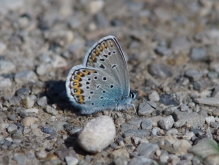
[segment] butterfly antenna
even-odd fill
[[[155,107],[148,102],[145,98],[141,97],[140,97],[143,101],[150,105],[152,108],[156,109],[156,107]]]

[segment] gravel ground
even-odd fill
[[[139,165],[148,164],[175,164],[180,165],[219,164],[219,150],[218,146],[219,138],[219,37],[219,0],[167,0],[163,1],[155,0],[119,0],[115,1],[91,0],[74,1],[68,0],[31,0],[0,0],[0,91],[1,95],[0,106],[0,165],[17,164],[21,165],[30,164],[65,164],[70,165],[79,164],[83,165],[92,164]],[[137,110],[137,115],[132,108],[122,111],[105,111],[90,115],[81,115],[79,111],[74,110],[66,95],[65,84],[66,77],[71,67],[82,63],[84,56],[89,48],[101,38],[108,35],[115,35],[127,57],[131,81],[131,88],[139,92],[138,98],[134,103]],[[103,146],[109,143],[108,147],[94,153],[80,147],[79,141],[80,133],[89,121],[94,122],[94,126],[102,123],[102,127],[97,129],[116,130],[99,136],[102,144],[104,138],[111,136],[115,140],[106,142]],[[88,137],[93,137],[96,132],[90,132],[88,128]],[[112,122],[103,127],[104,123],[101,119]],[[97,141],[94,145],[99,145]]]

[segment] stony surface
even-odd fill
[[[59,0],[48,1],[42,0],[0,0],[0,91],[1,95],[0,104],[0,164],[37,164],[66,164],[70,165],[77,164],[128,164],[132,165],[143,164],[214,164],[218,163],[219,121],[219,45],[219,33],[218,26],[219,4],[217,0],[212,1],[202,0],[195,1],[187,0],[177,1],[167,0],[163,1],[155,0],[123,0],[119,1],[101,0],[82,1],[68,0],[63,1]],[[121,45],[127,60],[130,77],[130,85],[132,90],[138,90],[138,98],[133,102],[137,111],[137,115],[132,108],[122,111],[105,111],[83,116],[71,104],[66,95],[65,85],[66,77],[71,67],[82,63],[87,50],[98,40],[106,35],[114,35]],[[78,142],[79,136],[86,127],[86,123],[103,115],[110,117],[115,126],[115,136],[100,153],[92,154],[81,148]],[[100,139],[96,139],[96,144],[101,143]],[[109,123],[103,123],[102,126],[107,127]],[[203,151],[210,151],[208,155]]]

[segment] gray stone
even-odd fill
[[[27,96],[24,100],[24,105],[28,108],[32,108],[35,102],[36,98],[36,96],[34,95],[30,95],[32,96]]]
[[[23,154],[19,153],[15,153],[13,157],[13,158],[19,165],[23,165],[26,164],[26,156]]]
[[[151,159],[147,158],[143,156],[138,156],[136,157],[135,157],[128,162],[128,165],[158,165],[158,163]]]
[[[58,113],[58,111],[52,107],[47,105],[45,111],[46,109],[46,112],[54,116],[56,116]]]
[[[77,165],[78,163],[78,159],[74,157],[70,156],[67,156],[66,155],[65,160],[67,164],[68,165]]]
[[[183,37],[177,37],[172,41],[171,45],[171,48],[175,51],[182,51],[189,50],[191,46],[191,45],[187,38]]]
[[[210,97],[208,98],[197,98],[194,100],[196,103],[209,105],[218,107],[219,105],[219,98],[214,97]]]
[[[196,81],[201,80],[199,79],[203,76],[202,75],[198,70],[194,69],[190,69],[185,72],[185,76],[189,78],[191,82],[192,81]]]
[[[61,148],[55,151],[55,153],[63,162],[67,156],[68,156],[72,157],[77,158],[77,155],[73,149],[71,148],[68,149],[63,146],[61,146]]]
[[[10,79],[9,78],[5,78],[0,76],[0,90],[6,90],[10,89],[10,88],[12,85],[12,83]]]
[[[152,121],[149,117],[149,119],[146,119],[142,121],[141,126],[142,129],[151,130],[152,128]]]
[[[143,156],[148,157],[153,156],[154,152],[159,149],[159,147],[157,144],[147,143],[143,143],[145,142],[141,143],[136,149],[136,153],[137,152],[139,156]]]
[[[135,127],[131,124],[125,123],[121,125],[121,132],[125,132],[125,131],[133,129]]]
[[[6,47],[6,45],[4,43],[0,42],[0,54],[1,54],[5,51]]]
[[[146,102],[144,102],[140,104],[138,108],[138,115],[143,116],[149,116],[155,109],[149,104]]]
[[[173,113],[173,117],[175,121],[179,122],[179,121],[183,123],[188,123],[190,126],[195,128],[200,127],[205,123],[205,118],[197,113],[195,112],[190,113],[182,112],[181,112],[177,110]]]
[[[18,83],[25,83],[32,82],[36,82],[37,78],[36,74],[32,71],[28,70],[24,71],[23,71],[15,74],[15,82]]]
[[[23,100],[24,97],[29,95],[31,91],[30,90],[29,88],[21,87],[23,88],[19,88],[16,92],[16,95],[22,98]]]
[[[100,116],[100,117],[93,119],[87,123],[82,131],[79,135],[78,138],[78,142],[81,147],[87,151],[92,153],[96,153],[101,151],[106,147],[113,141],[116,134],[116,131],[115,126],[112,119],[110,117],[106,116]]]
[[[190,55],[191,59],[195,61],[200,61],[206,59],[206,50],[202,48],[192,48]]]
[[[37,67],[36,72],[38,75],[43,75],[50,72],[50,70],[51,72],[53,68],[52,64],[48,63],[43,63],[41,64]]]
[[[169,105],[178,106],[179,104],[179,102],[172,96],[174,95],[168,94],[162,94],[160,97],[159,103],[160,102],[163,104],[168,106]]]
[[[18,127],[14,124],[10,124],[8,128],[7,129],[7,130],[10,134],[11,132],[16,130],[17,128]]]
[[[58,122],[54,122],[53,125],[54,129],[58,132],[62,130],[64,130],[64,125],[69,124],[67,122],[63,121],[56,121]]]
[[[150,101],[159,101],[160,99],[159,94],[155,91],[153,91],[150,95],[149,93],[149,97],[148,95]]]
[[[47,103],[47,98],[48,97],[44,96],[40,98],[37,102],[38,105],[42,107],[46,107],[45,106]]]
[[[163,56],[170,55],[172,54],[172,50],[166,47],[167,46],[159,45],[160,46],[156,47],[155,52],[156,53]]]
[[[139,129],[135,130],[130,130],[126,131],[123,135],[125,138],[133,136],[140,137],[145,137],[151,133],[147,130],[142,130],[144,129],[138,130]]]
[[[15,65],[11,62],[3,60],[0,60],[0,74],[5,74],[9,73],[15,69]]]
[[[151,63],[150,65],[149,63],[148,70],[149,72],[152,76],[160,78],[167,78],[172,76],[172,73],[170,69],[166,66],[162,64]]]
[[[159,119],[159,122],[158,122],[161,128],[165,130],[169,130],[171,127],[172,129],[172,127],[174,123],[173,117],[171,116],[172,115],[168,116],[164,118],[163,117],[160,121]]]

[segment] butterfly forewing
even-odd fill
[[[122,96],[128,96],[130,91],[129,76],[127,68],[127,64],[124,57],[123,52],[118,42],[115,37],[111,36],[109,36],[104,38],[99,41],[89,50],[87,55],[86,56],[84,61],[84,65],[88,67],[93,67],[101,70],[111,76],[115,78],[115,81],[119,82],[120,89],[122,92]]]

